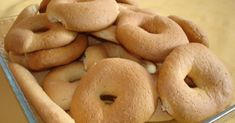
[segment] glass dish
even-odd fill
[[[5,59],[4,59],[1,54],[0,59],[0,63],[1,67],[3,70],[5,74],[6,79],[7,78],[10,85],[13,91],[16,96],[16,97],[22,108],[27,118],[29,123],[37,123],[35,116],[35,115],[32,111],[29,105],[20,88],[17,83],[8,67],[8,66]],[[219,123],[224,122],[230,117],[231,117],[235,116],[235,105],[216,115],[209,119],[204,121],[203,123]]]
[[[7,80],[8,80],[10,86],[15,95],[15,96],[17,99],[21,107],[22,108],[29,123],[37,123],[36,119],[25,97],[24,96],[24,95],[16,81],[13,76],[10,70],[9,69],[5,59],[4,59],[1,54],[0,57],[0,62],[1,68],[3,71]]]

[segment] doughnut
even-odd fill
[[[133,12],[131,13],[124,13],[121,17],[120,15],[117,27],[117,38],[120,43],[128,50],[132,53],[141,57],[145,59],[150,60],[155,62],[159,62],[163,61],[168,54],[176,47],[188,43],[188,40],[186,35],[179,25],[170,19],[166,17],[155,15],[146,14],[138,12]]]
[[[25,68],[18,64],[14,63],[9,63],[9,67],[14,76],[23,92],[28,101],[33,105],[39,115],[43,120],[44,122],[49,123],[75,123],[74,119],[73,119],[61,108],[51,100],[48,96],[43,90],[40,85],[38,85],[37,81],[31,73]]]
[[[149,61],[143,60],[129,53],[119,45],[118,45],[111,43],[105,42],[107,43],[103,43],[88,47],[85,52],[85,54],[84,65],[86,70],[87,70],[91,69],[89,68],[95,65],[101,60],[107,58],[122,58],[129,59],[138,63],[145,67],[148,72],[152,74],[156,72],[156,65],[153,63]]]
[[[66,29],[81,32],[86,32],[97,31],[106,28],[111,25],[116,19],[119,13],[118,3],[114,0],[84,0],[80,1],[72,0],[53,0],[48,4],[47,11],[49,20],[53,22],[60,22],[64,25]]]
[[[189,44],[178,47],[171,52],[167,57],[163,63],[159,72],[158,80],[157,85],[158,91],[164,107],[168,113],[174,117],[177,121],[185,123],[189,122],[192,123],[196,123],[201,122],[206,119],[224,110],[231,102],[234,93],[233,84],[231,76],[228,71],[219,59],[215,55],[210,52],[208,48],[201,44],[197,43],[189,43]],[[185,83],[185,77],[190,77],[196,86],[197,87],[191,87]]]
[[[173,15],[169,16],[168,17],[174,21],[179,24],[186,34],[189,40],[189,42],[193,42],[200,43],[208,47],[209,47],[209,43],[208,38],[205,32],[197,25],[191,21],[187,20],[177,16]]]
[[[110,41],[114,43],[119,44],[118,40],[116,38],[116,25],[113,25],[109,27],[99,31],[91,33],[91,35],[95,36],[95,37],[103,39],[107,41]]]
[[[59,67],[56,68],[51,71],[45,78],[43,82],[43,89],[52,100],[63,109],[65,110],[69,110],[73,94],[78,85],[80,79],[85,73],[84,67],[82,62],[74,62],[74,63]]]
[[[32,8],[32,6],[28,6],[25,11],[23,11],[22,15],[27,15],[26,17],[16,24],[14,26],[8,33],[5,38],[5,47],[6,51],[11,51],[18,54],[22,54],[36,51],[46,49],[54,48],[66,45],[73,41],[76,37],[78,33],[66,30],[65,30],[63,26],[57,23],[52,23],[48,21],[47,16],[46,14],[42,14],[36,15],[37,11],[29,13],[31,14],[31,16],[28,15],[29,7]],[[32,11],[33,11],[33,9],[29,9]]]
[[[67,64],[75,60],[82,55],[85,50],[87,46],[87,38],[85,35],[79,34],[75,40],[71,43],[65,46],[57,48],[47,50],[43,50],[27,54],[23,55],[19,55],[12,52],[9,52],[9,59],[13,62],[19,63],[29,69],[36,71],[47,69],[53,67]]]
[[[154,111],[157,104],[157,95],[153,85],[153,79],[149,73],[139,64],[130,60],[128,60],[117,58],[112,58],[108,59],[105,59],[99,62],[95,66],[90,68],[88,72],[83,76],[79,83],[79,85],[74,93],[71,105],[71,114],[77,123],[93,123],[97,122],[102,123],[108,123],[112,122],[119,123],[142,123],[146,121],[150,118]]]

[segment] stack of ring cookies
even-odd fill
[[[8,53],[9,67],[25,95],[43,121],[47,123],[131,123],[162,122],[199,123],[222,111],[230,105],[233,95],[233,82],[230,74],[223,64],[209,49],[209,44],[207,36],[201,28],[194,23],[181,17],[173,15],[166,17],[159,14],[151,10],[140,8],[138,4],[135,0],[83,0],[79,1],[75,0],[43,0],[40,6],[34,5],[28,6],[22,11],[9,31],[5,38],[5,49]],[[41,78],[36,77],[31,72],[40,72],[46,70],[47,74]],[[43,81],[41,85],[38,82],[39,79]]]

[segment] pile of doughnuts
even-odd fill
[[[47,123],[136,123],[169,121],[173,120],[184,123],[199,123],[222,111],[230,105],[233,95],[233,83],[230,74],[223,64],[209,49],[209,43],[206,35],[201,28],[192,22],[177,16],[162,16],[155,12],[148,9],[139,8],[135,0],[43,0],[40,6],[34,5],[28,6],[22,11],[9,31],[5,38],[5,49],[8,53],[9,63],[9,67],[15,77],[26,97],[34,107],[41,118]],[[40,72],[46,70],[50,72],[43,78],[42,86],[38,84],[38,80],[32,75],[32,71]]]

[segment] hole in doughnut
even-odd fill
[[[40,28],[31,30],[35,33],[42,33],[47,31],[51,28],[45,27]]]
[[[72,77],[74,78],[70,78],[68,81],[70,82],[68,83],[72,83],[80,81],[81,78],[76,77]]]
[[[100,95],[101,102],[102,100],[105,104],[110,105],[114,103],[116,98],[118,97],[116,96],[104,94],[102,95]]]
[[[143,25],[138,26],[147,32],[152,34],[156,34],[159,33],[155,30],[150,28]]]
[[[73,83],[79,81],[80,81],[80,79],[76,79],[74,80],[70,80],[69,83]]]
[[[192,78],[188,76],[186,76],[184,80],[189,87],[192,88],[196,88],[197,86],[194,82]]]
[[[154,25],[157,25],[152,22],[154,21],[148,20],[150,21],[145,21],[140,24],[139,27],[148,32],[148,33],[155,34],[161,33],[162,32],[158,29],[161,27],[157,27]]]

